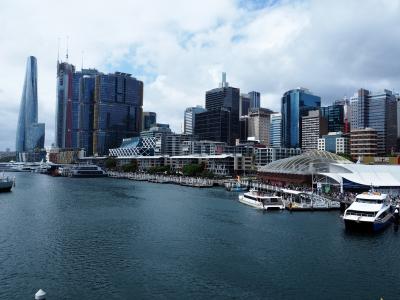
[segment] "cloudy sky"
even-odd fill
[[[60,57],[65,59],[66,37],[69,36],[69,61],[80,68],[83,60],[83,67],[93,67],[105,72],[121,71],[130,73],[144,81],[144,110],[157,112],[159,122],[170,123],[174,131],[181,132],[184,107],[204,103],[204,91],[218,86],[221,71],[226,71],[229,84],[245,92],[256,90],[262,93],[261,105],[274,110],[280,110],[280,97],[285,91],[299,86],[306,87],[322,97],[324,105],[347,95],[352,95],[358,88],[363,87],[374,91],[385,88],[400,91],[400,0],[347,0],[273,1],[205,0],[199,1],[177,0],[143,1],[117,0],[111,1],[95,0],[91,1],[73,0],[67,1],[35,0],[29,1],[1,0],[0,8],[0,149],[15,148],[15,133],[27,55],[35,55],[38,61],[39,122],[46,122],[46,146],[54,141],[54,134],[57,48],[60,39]]]

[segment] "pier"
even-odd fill
[[[134,180],[137,181],[145,181],[154,183],[165,184],[175,184],[185,186],[201,188],[209,188],[215,186],[222,185],[223,181],[219,180],[196,177],[175,176],[171,175],[156,175],[144,173],[129,173],[109,171],[108,176],[113,178]]]

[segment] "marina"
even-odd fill
[[[385,230],[373,235],[346,230],[339,211],[331,211],[292,213],[286,211],[266,213],[238,202],[238,194],[221,188],[194,189],[174,184],[159,184],[110,178],[81,178],[55,177],[32,173],[20,172],[11,174],[16,176],[17,187],[12,192],[0,194],[0,234],[1,238],[0,257],[8,258],[1,262],[0,299],[32,299],[39,288],[47,292],[47,299],[74,299],[85,295],[85,299],[104,299],[105,293],[116,299],[163,297],[182,298],[322,299],[396,299],[400,292],[397,282],[400,265],[398,258],[400,238],[397,224],[390,224]],[[349,270],[358,269],[349,277]],[[368,265],[359,263],[368,260]],[[376,261],[376,256],[384,259]]]

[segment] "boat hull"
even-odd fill
[[[346,230],[358,231],[373,232],[377,232],[382,230],[388,226],[391,222],[393,217],[389,216],[383,221],[381,222],[374,221],[376,222],[356,222],[358,221],[344,219],[345,226]]]
[[[0,182],[0,192],[10,192],[13,186],[13,182]]]
[[[262,203],[255,201],[249,200],[245,198],[241,195],[240,197],[239,195],[239,202],[240,202],[249,206],[253,207],[257,209],[264,210],[282,210],[285,208],[283,204],[279,204],[275,205],[271,204],[262,205]]]

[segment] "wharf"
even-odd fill
[[[197,178],[180,176],[166,175],[155,175],[143,173],[133,173],[113,172],[111,171],[107,173],[109,177],[121,179],[126,179],[138,181],[146,181],[154,183],[165,184],[175,184],[185,186],[201,188],[209,188],[214,186],[221,185],[220,180],[209,179],[201,178]]]

